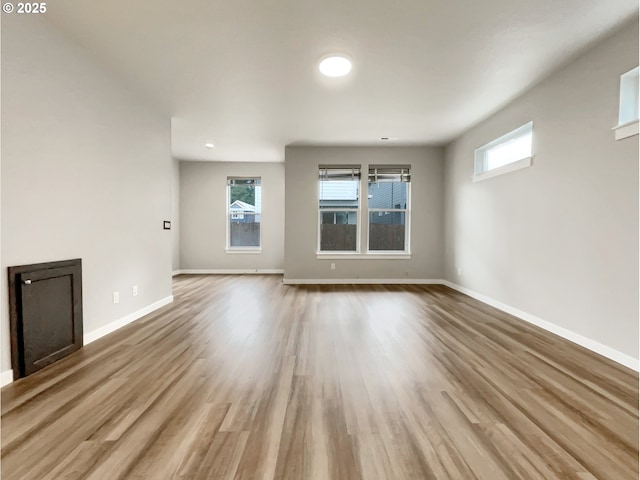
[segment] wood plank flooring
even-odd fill
[[[638,476],[638,375],[631,371],[443,286],[283,286],[281,276],[178,276],[174,282],[174,303],[88,346],[57,363],[2,390],[2,480],[85,479],[285,479],[290,480],[461,479],[589,479],[636,480]]]

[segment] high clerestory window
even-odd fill
[[[631,136],[638,135],[639,131],[638,123],[639,115],[639,87],[640,69],[637,67],[621,75],[620,80],[619,108],[618,125],[614,128],[616,140],[620,140]]]
[[[475,150],[474,167],[474,181],[481,180],[530,166],[533,153],[532,151],[533,141],[533,122],[530,122],[490,142]]]

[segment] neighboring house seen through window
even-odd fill
[[[246,178],[228,177],[227,182],[227,224],[228,228],[227,243],[227,248],[241,250],[254,250],[261,248],[261,236],[260,232],[262,199],[261,192],[261,178]]]
[[[359,241],[358,221],[359,213],[360,166],[319,166],[319,239],[318,252],[348,252],[353,253],[358,251]]]

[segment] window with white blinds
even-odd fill
[[[410,199],[411,165],[396,165],[372,164],[363,170],[361,165],[318,165],[318,246],[317,251],[319,255],[334,254],[352,254],[354,258],[387,258],[384,254],[393,255],[396,259],[398,254],[408,255],[410,251]],[[363,198],[361,192],[365,185],[365,179],[367,196]]]
[[[357,165],[346,165],[334,166],[320,165],[319,170],[319,189],[318,216],[319,220],[318,241],[318,252],[359,252],[359,234],[358,222],[360,203],[360,187],[361,167]]]
[[[410,166],[382,166],[370,165],[368,173],[368,252],[409,252],[409,220],[410,182],[411,178],[410,171]]]

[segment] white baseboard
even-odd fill
[[[354,279],[289,279],[285,278],[282,283],[289,285],[306,285],[304,284],[331,285],[358,284],[374,284],[385,285],[397,284],[401,285],[422,284],[441,284],[445,281],[438,279],[362,279],[358,278]]]
[[[284,279],[282,283],[292,285],[301,284],[320,284],[324,285],[333,284],[442,284],[482,302],[584,347],[631,369],[639,372],[639,360],[635,358],[569,330],[466,288],[448,281],[439,279]],[[159,301],[85,335],[84,344],[88,344],[174,301],[172,295]],[[179,274],[213,274],[268,273],[281,274],[282,270],[181,270]],[[13,382],[13,370],[8,370],[0,373],[0,386],[4,386]]]
[[[182,270],[176,270],[172,272],[172,276],[174,276],[182,274]]]
[[[225,275],[248,274],[283,274],[285,270],[281,269],[184,269],[179,271],[180,274],[193,275]]]
[[[102,337],[117,330],[122,327],[142,317],[151,313],[160,308],[173,302],[173,295],[171,295],[143,308],[117,320],[97,329],[85,334],[83,338],[85,345],[97,340]]]
[[[0,387],[2,387],[9,384],[13,382],[13,370],[8,370],[1,373],[0,374]]]
[[[514,316],[579,345],[627,367],[635,371],[639,371],[639,360],[635,358],[560,326],[515,308],[476,292],[448,281],[444,280],[443,284],[455,290],[465,294],[484,303]]]
[[[122,327],[160,308],[173,302],[173,295],[167,297],[130,314],[124,317],[86,334],[83,335],[84,346],[102,337],[117,330]],[[0,388],[13,382],[13,370],[8,370],[0,373]]]

